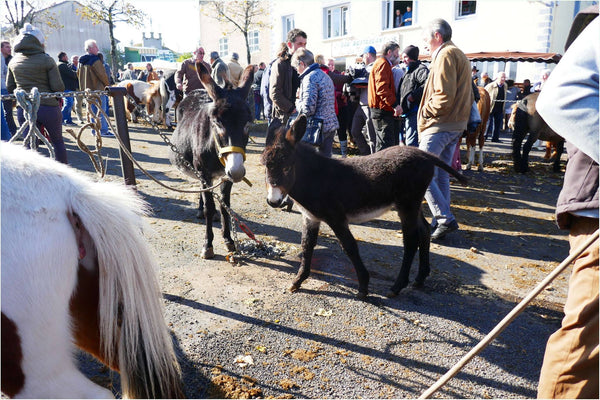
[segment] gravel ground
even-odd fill
[[[562,182],[562,175],[552,174],[540,151],[534,152],[532,174],[516,175],[510,171],[508,135],[502,144],[486,143],[485,172],[465,171],[471,182],[469,187],[453,186],[453,209],[462,228],[431,248],[432,272],[423,290],[407,289],[391,300],[384,296],[396,275],[403,252],[399,220],[391,212],[374,221],[351,227],[371,276],[369,301],[356,300],[357,285],[354,270],[328,227],[322,227],[313,262],[313,273],[298,293],[290,294],[286,290],[298,268],[301,218],[296,210],[290,213],[268,207],[265,201],[264,173],[258,159],[264,145],[264,125],[256,125],[253,133],[255,142],[248,145],[247,176],[255,185],[235,184],[231,204],[257,236],[278,252],[267,257],[246,255],[229,262],[219,233],[215,232],[215,260],[204,260],[199,257],[205,227],[195,219],[197,196],[170,191],[149,180],[136,169],[138,192],[151,204],[154,212],[148,219],[155,231],[149,238],[159,260],[167,323],[171,328],[184,375],[186,395],[191,398],[244,398],[261,397],[304,398],[375,398],[418,397],[488,333],[545,275],[557,266],[568,254],[566,235],[555,227],[553,220],[554,205]],[[491,344],[433,397],[456,398],[534,398],[547,337],[559,326],[568,278],[567,270]],[[161,181],[175,187],[188,189],[194,185],[168,163],[168,148],[156,133],[144,126],[131,123],[132,148],[137,159]],[[82,368],[92,379],[118,392],[118,380],[85,355],[80,355]],[[122,179],[114,138],[105,141],[104,153],[109,155],[107,180]],[[70,163],[92,176],[90,161],[68,140]],[[237,236],[249,252],[256,246],[241,233]]]

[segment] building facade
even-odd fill
[[[402,49],[410,44],[418,46],[423,54],[423,29],[433,18],[442,18],[449,22],[453,29],[453,42],[465,52],[497,51],[553,52],[562,54],[570,26],[578,11],[598,1],[545,1],[523,0],[506,2],[499,0],[459,1],[455,0],[422,0],[406,1],[384,0],[304,0],[300,3],[294,0],[265,0],[269,27],[258,32],[257,37],[259,52],[252,54],[252,63],[272,60],[290,28],[300,28],[308,34],[308,48],[315,54],[322,54],[335,59],[339,70],[351,65],[366,46],[371,45],[380,50],[384,43],[391,40],[396,41]],[[208,50],[237,51],[241,61],[246,59],[241,55],[246,52],[238,45],[240,37],[224,34],[224,30],[215,29],[216,22],[201,14],[200,21],[202,36],[201,41]],[[483,62],[477,64],[480,71],[487,71],[491,75],[500,70],[505,70],[510,78],[520,82],[524,79],[536,80],[547,64],[522,63]],[[396,14],[403,15],[410,10],[412,17],[411,24],[396,24]]]

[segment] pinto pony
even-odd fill
[[[75,345],[93,355],[109,367],[120,372],[123,393],[125,397],[158,398],[182,397],[181,374],[167,327],[163,318],[160,293],[156,273],[156,263],[142,234],[143,220],[140,215],[147,209],[146,204],[128,188],[112,183],[93,183],[69,167],[17,145],[2,143],[0,149],[2,182],[1,193],[1,257],[2,261],[1,302],[1,368],[1,391],[11,397],[36,398],[113,398],[112,392],[90,381],[77,368],[74,356]]]
[[[171,139],[179,154],[171,151],[170,158],[172,164],[194,179],[198,179],[195,173],[186,168],[184,159],[197,169],[204,184],[211,186],[214,179],[224,177],[228,179],[220,186],[222,199],[226,205],[230,206],[230,195],[233,183],[241,181],[245,176],[245,151],[249,138],[248,126],[253,120],[253,115],[246,100],[253,80],[253,65],[246,67],[239,88],[222,88],[217,85],[201,62],[196,62],[196,71],[206,90],[193,90],[177,107],[177,126]],[[200,197],[199,216],[206,216],[206,235],[201,255],[205,259],[214,258],[212,223],[216,211],[214,199],[211,193],[203,192]],[[231,238],[229,212],[221,205],[222,234],[228,251],[235,251],[235,244]]]
[[[490,97],[487,91],[482,87],[478,87],[478,91],[480,95],[480,99],[477,103],[478,110],[481,118],[481,122],[475,130],[474,132],[467,132],[466,141],[468,162],[466,167],[469,171],[475,162],[475,147],[477,143],[479,146],[479,157],[478,155],[479,162],[478,171],[483,171],[483,148],[485,141],[485,133],[491,109],[490,101]]]
[[[553,163],[553,172],[560,172],[561,157],[564,150],[564,139],[548,126],[536,110],[536,103],[539,96],[539,92],[535,92],[525,97],[522,101],[515,104],[509,121],[509,127],[513,129],[512,148],[513,163],[515,171],[519,173],[525,173],[529,171],[529,154],[533,145],[538,139],[549,142],[556,143],[557,151],[556,157]],[[526,136],[528,138],[523,145],[523,142]]]
[[[160,81],[153,81],[149,83],[137,80],[125,80],[118,83],[117,86],[126,88],[127,94],[135,101],[136,105],[133,105],[130,101],[126,100],[126,108],[130,115],[129,118],[132,122],[137,123],[140,112],[138,107],[145,106],[147,114],[152,116],[152,121],[156,123],[160,123],[162,119],[162,115],[160,111],[162,103],[162,99],[160,91]]]
[[[279,207],[287,194],[294,199],[303,214],[302,248],[300,269],[289,291],[297,291],[302,283],[309,276],[313,251],[316,244],[320,225],[322,221],[331,227],[354,266],[359,282],[358,298],[365,299],[368,293],[369,275],[360,257],[357,244],[349,228],[348,223],[366,222],[381,215],[395,206],[402,223],[404,254],[400,271],[387,296],[396,296],[400,290],[408,285],[410,268],[415,254],[419,249],[419,269],[414,286],[422,286],[430,271],[429,259],[430,229],[422,213],[421,205],[427,188],[433,176],[436,166],[453,175],[462,183],[466,183],[466,178],[433,155],[410,146],[395,146],[367,156],[340,160],[324,157],[311,146],[300,141],[306,129],[306,117],[302,114],[286,133],[282,128],[277,132],[274,141],[263,150],[261,161],[266,168],[267,202],[271,207]]]

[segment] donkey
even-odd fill
[[[1,391],[9,397],[38,398],[113,398],[112,392],[87,379],[78,369],[74,355],[75,345],[93,355],[109,367],[120,372],[124,398],[183,398],[180,370],[163,314],[157,275],[158,266],[143,235],[144,222],[142,218],[148,207],[134,192],[120,184],[105,182],[96,183],[82,176],[72,168],[17,145],[2,143],[0,147],[2,238],[1,252],[2,266],[1,295]]]
[[[253,80],[253,65],[246,67],[241,80],[240,87],[223,89],[216,84],[202,63],[195,62],[197,73],[206,90],[194,90],[179,105],[177,109],[177,126],[171,139],[180,154],[171,152],[170,161],[190,177],[199,178],[185,167],[182,157],[197,169],[200,175],[203,185],[211,186],[214,178],[227,177],[221,187],[221,197],[228,208],[230,204],[230,195],[233,183],[241,181],[245,176],[245,151],[249,138],[248,126],[253,120],[253,115],[246,100]],[[200,199],[199,214],[206,216],[206,236],[201,255],[205,259],[214,258],[212,223],[216,210],[212,193],[203,192]],[[221,204],[222,234],[228,251],[235,251],[235,244],[231,238],[229,214]]]
[[[513,129],[512,148],[513,162],[515,171],[519,173],[525,173],[529,171],[529,154],[534,143],[539,139],[555,143],[557,148],[557,154],[553,164],[553,172],[560,172],[560,162],[561,156],[564,150],[564,139],[548,126],[539,114],[535,107],[539,93],[532,93],[524,98],[520,103],[514,104],[509,123],[509,127]],[[525,143],[523,141],[527,135],[529,135]]]
[[[434,174],[435,165],[456,177],[461,183],[466,184],[467,179],[433,155],[409,146],[395,146],[367,156],[340,160],[328,158],[315,151],[313,147],[301,141],[306,128],[306,117],[301,115],[286,133],[281,129],[277,132],[274,141],[266,147],[261,156],[261,163],[266,167],[267,201],[270,206],[279,207],[287,194],[293,198],[303,214],[302,248],[300,269],[290,288],[291,293],[297,291],[302,283],[309,276],[313,251],[316,244],[321,220],[331,227],[354,266],[359,282],[358,298],[365,299],[368,293],[369,275],[360,257],[357,244],[347,224],[364,222],[376,218],[395,206],[402,224],[404,255],[400,272],[388,295],[395,296],[408,285],[410,268],[415,254],[419,248],[419,269],[414,286],[422,286],[430,271],[429,261],[430,229],[422,213],[421,205],[427,188]]]

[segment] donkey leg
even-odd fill
[[[360,299],[366,299],[368,292],[369,279],[370,279],[369,273],[365,267],[360,256],[357,243],[350,230],[347,223],[343,222],[338,224],[329,224],[338,239],[339,240],[344,251],[350,259],[354,266],[357,276],[359,284],[359,290],[357,296]]]
[[[523,147],[522,157],[521,162],[521,172],[524,173],[529,171],[529,154],[534,144],[537,140],[539,136],[537,133],[530,133]]]
[[[213,243],[214,236],[212,228],[213,222],[213,216],[216,210],[213,196],[208,192],[203,192],[202,195],[204,202],[204,209],[206,217],[206,233],[205,240],[201,254],[201,258],[208,259],[214,258],[214,254]]]
[[[468,162],[466,166],[466,170],[471,170],[472,166],[474,162],[474,149],[467,140],[467,150]]]
[[[301,263],[297,275],[289,289],[292,293],[297,291],[300,287],[303,281],[307,279],[310,273],[311,263],[314,248],[317,242],[318,235],[320,224],[320,222],[304,216],[303,219],[303,227],[301,243],[302,250],[301,257]]]
[[[222,234],[227,250],[231,252],[235,250],[235,244],[231,237],[231,220],[230,216],[225,207],[221,204],[221,214]],[[230,208],[230,196],[233,182],[229,181],[225,181],[225,183],[221,187],[221,193],[223,201]]]
[[[410,210],[397,204],[398,212],[401,220],[403,239],[404,253],[400,271],[395,281],[388,294],[388,297],[394,297],[404,288],[408,285],[410,269],[415,255],[418,249],[421,235],[426,232],[421,232],[419,224],[422,223],[419,209]],[[421,285],[426,276],[420,276]]]
[[[555,159],[553,163],[553,172],[560,172],[561,168],[560,165],[560,161],[562,154],[564,150],[564,146],[565,142],[564,141],[560,141],[555,143],[556,147],[556,155]]]
[[[414,287],[422,287],[426,278],[429,276],[430,272],[430,226],[427,222],[422,212],[422,208],[419,211],[418,225],[419,245],[419,268],[417,276],[414,283]]]

